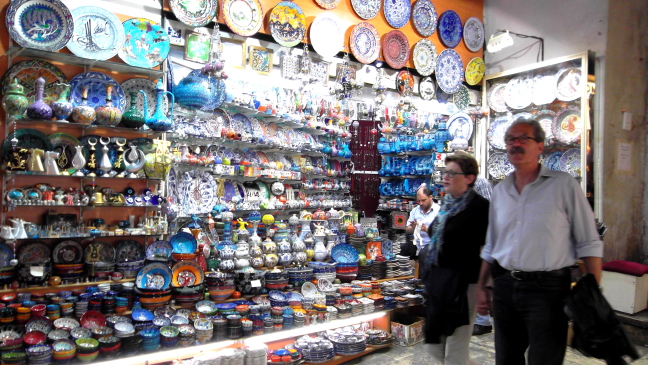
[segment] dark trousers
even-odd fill
[[[562,276],[528,280],[516,280],[508,272],[494,278],[493,305],[493,312],[495,335],[496,365],[525,365],[525,353],[528,347],[528,365],[562,365],[566,349],[568,320],[564,312],[564,300],[569,292],[571,279],[569,274]]]

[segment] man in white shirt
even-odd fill
[[[597,231],[592,211],[578,182],[568,173],[548,170],[537,161],[543,151],[545,134],[539,123],[532,120],[517,120],[508,129],[505,135],[508,159],[516,170],[494,188],[490,208],[487,241],[481,255],[483,259],[478,286],[477,309],[482,315],[491,311],[490,290],[485,286],[493,275],[492,314],[494,318],[496,365],[514,365],[525,364],[525,352],[529,365],[562,365],[566,348],[568,320],[564,312],[564,300],[570,290],[571,278],[569,267],[579,258],[584,261],[586,271],[600,280],[603,246]]]
[[[421,241],[421,248],[430,243],[430,236],[427,234],[428,228],[440,210],[440,205],[435,203],[432,198],[432,191],[426,186],[422,186],[417,190],[416,197],[419,206],[413,209],[410,213],[407,223],[406,234],[413,234],[419,221],[422,222],[420,233]]]

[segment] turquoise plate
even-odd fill
[[[185,232],[179,232],[170,239],[171,246],[173,247],[173,253],[184,254],[192,254],[196,252],[197,246],[197,242],[193,235]]]

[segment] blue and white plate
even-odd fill
[[[560,171],[560,160],[563,154],[563,152],[561,151],[557,151],[552,153],[545,157],[544,161],[543,159],[543,164],[547,169],[552,170]]]
[[[474,126],[472,118],[467,113],[463,112],[453,114],[449,119],[448,124],[448,130],[454,139],[459,138],[469,141],[472,135]]]
[[[65,46],[70,40],[74,32],[74,24],[72,15],[67,7],[60,0],[15,0],[10,2],[6,15],[6,26],[13,40],[23,47],[37,49],[47,51],[57,51]]]
[[[382,246],[382,253],[386,260],[391,260],[394,258],[393,249],[393,242],[388,240],[387,241],[383,241]]]
[[[337,244],[331,251],[331,258],[337,262],[342,263],[357,263],[359,258],[357,250],[352,246],[348,244]]]
[[[483,24],[480,19],[474,17],[470,17],[465,23],[463,29],[463,36],[464,42],[466,46],[469,50],[473,52],[477,52],[483,47],[484,41],[484,28]]]
[[[170,48],[169,38],[165,30],[158,24],[150,19],[140,18],[133,18],[123,22],[123,26],[126,37],[126,41],[118,53],[119,57],[126,63],[130,65],[145,68],[150,68],[158,66],[167,58]]]
[[[410,18],[411,12],[411,5],[410,0],[385,0],[383,5],[383,9],[385,17],[390,26],[397,29],[402,27],[406,25]]]
[[[489,143],[493,148],[497,149],[506,150],[505,138],[505,134],[508,127],[511,123],[511,119],[507,116],[503,116],[497,118],[491,122],[487,132],[487,139]]]
[[[434,4],[429,0],[417,0],[413,7],[412,14],[412,18],[415,29],[424,37],[428,37],[434,33],[437,27],[438,16]]]
[[[581,152],[579,148],[576,148],[565,151],[560,158],[559,167],[560,165],[560,170],[568,173],[575,177],[581,177]]]
[[[455,11],[451,10],[447,10],[439,16],[438,25],[438,33],[441,41],[445,46],[449,48],[453,48],[457,46],[460,42],[462,38],[463,30],[462,24],[461,20],[459,16]]]
[[[501,180],[514,171],[514,167],[509,162],[507,154],[502,152],[498,152],[490,155],[487,164],[487,169],[489,174],[493,179],[497,180]]]
[[[10,247],[3,243],[0,243],[0,268],[3,268],[11,266],[10,263],[14,258],[14,254]]]
[[[72,11],[75,25],[73,36],[67,46],[70,51],[79,57],[98,60],[106,60],[116,55],[124,44],[125,40],[124,28],[119,19],[111,12],[96,6],[87,5],[76,8]]]
[[[375,18],[379,12],[381,8],[381,4],[382,0],[351,0],[351,3],[354,10],[359,17],[366,20]]]
[[[173,253],[186,254],[192,254],[196,252],[197,244],[196,240],[193,235],[185,232],[178,232],[170,239],[170,243],[173,248]]]
[[[171,257],[173,252],[173,248],[169,242],[164,240],[158,240],[160,241],[155,241],[148,245],[146,249],[146,259],[150,261],[160,261],[167,262]]]
[[[436,75],[438,86],[445,92],[449,94],[454,94],[459,90],[462,84],[464,73],[463,64],[460,55],[455,51],[451,49],[446,49],[441,53],[437,59],[436,70]]]
[[[172,273],[166,263],[157,262],[155,263],[150,263],[146,265],[139,271],[135,281],[135,283],[138,289],[161,290],[165,290],[169,288]]]
[[[115,250],[116,254],[116,259],[117,263],[121,263],[139,261],[144,260],[145,256],[144,254],[144,250],[141,243],[133,240],[124,240],[118,242]]]
[[[87,72],[76,75],[70,82],[70,101],[76,106],[82,103],[82,92],[84,87],[88,86],[88,97],[87,104],[92,107],[102,106],[106,104],[106,87],[109,83],[113,86],[112,91],[112,105],[124,112],[126,104],[126,99],[122,88],[113,78],[108,75],[98,72]]]

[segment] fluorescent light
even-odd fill
[[[500,35],[496,36],[492,35],[487,44],[487,51],[491,53],[497,52],[507,47],[512,46],[514,42],[508,30],[506,32]]]

